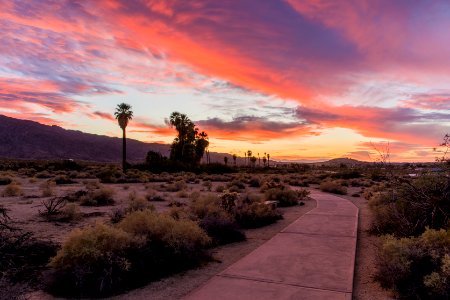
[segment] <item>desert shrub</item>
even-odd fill
[[[59,214],[64,207],[65,207],[67,203],[65,199],[62,197],[51,197],[53,198],[49,198],[42,201],[42,205],[44,209],[45,210],[39,211],[41,215],[48,216],[48,217]]]
[[[89,190],[86,195],[81,197],[80,200],[80,204],[86,206],[99,206],[110,205],[114,204],[114,200],[113,198],[114,192],[111,188],[102,187],[101,188],[93,190]]]
[[[203,186],[208,190],[206,191],[211,191],[212,187],[212,182],[208,180],[204,181],[203,182]]]
[[[174,199],[170,199],[167,205],[170,207],[181,207],[186,206],[186,204],[180,201]]]
[[[381,283],[383,287],[393,289],[399,297],[404,298],[429,299],[448,299],[450,292],[450,259],[449,255],[450,243],[450,230],[437,230],[427,229],[423,234],[417,237],[405,238],[398,239],[391,235],[384,236],[382,246],[379,254],[377,258],[377,274],[376,279]]]
[[[335,181],[325,180],[327,181],[322,181],[320,185],[320,190],[331,193],[342,195],[346,195],[347,193],[347,189],[346,187],[341,185],[339,182]]]
[[[189,196],[188,192],[184,190],[177,192],[176,195],[177,197],[182,198],[188,198]]]
[[[281,182],[279,178],[275,177],[276,178],[272,178],[265,181],[261,185],[260,191],[263,192],[264,192],[270,189],[284,189],[285,187],[283,183]]]
[[[2,177],[4,176],[0,177],[0,185],[10,185],[8,184],[12,183],[13,180],[9,177]]]
[[[13,182],[5,186],[2,193],[2,197],[15,197],[23,195],[23,192],[21,186],[18,184]]]
[[[114,208],[109,215],[111,223],[115,224],[120,222],[125,217],[126,213],[125,209],[121,208]]]
[[[42,178],[46,179],[47,178],[51,178],[52,176],[52,174],[50,172],[46,171],[40,171],[42,172],[38,172],[35,176],[37,178]]]
[[[52,259],[49,265],[56,271],[53,277],[49,284],[49,290],[57,295],[69,295],[81,297],[106,295],[123,288],[126,275],[129,271],[131,262],[128,257],[130,249],[134,247],[139,247],[142,242],[131,234],[117,228],[101,224],[97,224],[93,227],[89,227],[72,231],[65,242],[62,247]]]
[[[183,265],[190,262],[200,261],[206,255],[204,250],[210,243],[210,239],[204,231],[193,221],[186,219],[175,220],[175,219],[166,214],[158,214],[147,210],[134,212],[128,215],[118,224],[120,228],[126,232],[143,240],[145,244],[143,248],[150,262],[156,266],[160,264],[162,265],[159,267],[176,268],[178,264]],[[158,272],[155,268],[152,272]]]
[[[54,182],[50,180],[44,182],[40,185],[41,193],[42,197],[51,197],[55,195],[55,189],[54,191],[55,183],[55,182]]]
[[[269,205],[262,202],[254,202],[247,204],[243,204],[237,207],[235,213],[235,218],[239,225],[245,228],[255,228],[268,225],[277,221],[282,218],[281,214],[275,209]]]
[[[261,181],[259,177],[252,177],[249,181],[248,183],[250,187],[255,187],[257,188],[261,186]]]
[[[215,190],[216,192],[221,193],[225,191],[225,186],[223,185],[218,185]]]
[[[190,207],[191,211],[200,219],[201,219],[208,215],[215,214],[220,214],[225,211],[224,210],[224,209],[220,207],[220,200],[217,196],[211,195],[206,195],[196,199],[191,202]]]
[[[130,200],[128,206],[126,210],[126,213],[130,213],[130,212],[147,210],[148,209],[153,211],[154,210],[155,210],[154,206],[147,201],[147,200],[143,198],[138,197]]]
[[[168,185],[165,188],[166,191],[171,192],[177,192],[186,189],[187,185],[185,181],[184,180],[180,180]]]
[[[125,174],[120,170],[116,167],[110,166],[112,167],[105,168],[97,172],[95,175],[100,181],[102,183],[118,183],[121,178],[125,177]]]
[[[199,223],[200,227],[204,229],[207,232],[208,236],[212,238],[213,243],[218,245],[241,241],[246,239],[245,235],[240,229],[233,217],[225,213],[219,214],[210,214],[201,219]]]
[[[146,195],[147,202],[148,201],[160,202],[165,201],[164,197],[163,197],[160,195],[154,193],[150,193]]]
[[[65,200],[69,202],[78,202],[80,199],[88,194],[88,191],[86,190],[78,190],[76,191],[71,191],[67,193],[64,197]]]
[[[238,193],[234,192],[228,192],[226,191],[220,195],[220,205],[222,209],[231,214],[232,214],[236,206],[238,198]]]
[[[212,195],[202,197],[191,203],[191,210],[193,214],[199,218],[199,224],[208,234],[212,239],[214,244],[223,244],[238,241],[245,239],[245,236],[239,228],[234,218],[234,212],[227,211],[224,206],[224,202],[228,202]],[[231,194],[232,197],[235,194]],[[235,207],[232,206],[228,208]]]
[[[363,177],[359,170],[353,169],[348,169],[336,173],[331,175],[331,177],[335,178],[344,179],[351,179]]]
[[[59,220],[60,221],[72,222],[81,219],[82,215],[78,206],[74,203],[69,203],[62,208],[60,213]]]
[[[265,192],[265,196],[267,200],[274,200],[278,202],[278,206],[283,207],[297,205],[299,200],[302,200],[307,195],[303,196],[304,192],[300,192],[300,193],[296,191],[288,189],[273,188],[271,189],[270,189]],[[300,190],[303,191],[307,191],[305,190]]]
[[[239,180],[235,179],[228,183],[227,186],[230,191],[233,189],[231,188],[237,189],[237,191],[244,190],[245,188],[245,183]]]
[[[400,182],[397,184],[388,185],[384,184],[365,191],[365,195],[369,200],[369,206],[373,214],[372,231],[383,234],[393,234],[401,237],[416,236],[424,232],[426,227],[433,229],[445,228],[449,225],[450,211],[450,178],[444,176],[424,175],[416,179]]]
[[[22,176],[26,176],[30,177],[35,176],[36,172],[37,172],[36,169],[32,168],[21,168],[17,170],[18,174]]]
[[[58,185],[65,184],[73,184],[77,182],[75,181],[74,181],[66,175],[59,175],[55,177],[54,177],[53,181]]]
[[[193,215],[189,208],[183,207],[172,207],[168,211],[164,212],[171,217],[176,220],[185,219],[193,220],[194,221],[198,219],[194,216]]]

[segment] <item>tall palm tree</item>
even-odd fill
[[[123,145],[123,149],[122,164],[123,172],[127,171],[126,170],[126,128],[129,122],[129,120],[131,120],[133,116],[133,111],[132,113],[130,104],[122,103],[117,105],[116,110],[114,114],[123,132],[123,139],[122,137]]]

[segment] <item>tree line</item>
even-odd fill
[[[170,155],[169,160],[176,163],[194,166],[199,165],[205,154],[207,162],[210,163],[209,150],[208,152],[209,143],[209,139],[208,135],[205,131],[201,131],[187,115],[177,112],[173,112],[167,121],[168,125],[176,130],[177,134],[172,143],[170,149]],[[130,105],[125,103],[121,103],[117,105],[114,114],[122,131],[122,142],[123,146],[122,153],[122,166],[124,173],[127,167],[126,156],[126,128],[133,117],[133,112]],[[250,149],[244,153],[244,165],[254,167],[258,164],[260,167],[262,162],[264,167],[270,167],[270,154],[266,153],[261,157],[259,153],[255,157]],[[149,151],[146,157],[147,164],[160,164],[168,159],[157,152]],[[234,166],[237,166],[237,155],[233,153],[232,157]],[[224,164],[228,167],[228,157],[224,156]]]

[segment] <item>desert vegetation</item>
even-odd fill
[[[370,233],[377,237],[376,279],[384,287],[393,291],[399,297],[420,297],[424,299],[447,299],[449,291],[449,192],[448,161],[444,160],[434,164],[307,164],[277,164],[272,161],[269,168],[267,153],[253,164],[249,151],[243,166],[225,161],[221,164],[201,164],[197,157],[207,148],[207,136],[199,132],[188,118],[179,114],[174,116],[173,125],[183,132],[189,132],[190,138],[179,136],[174,140],[173,153],[167,158],[156,152],[149,152],[143,164],[128,164],[125,173],[121,165],[72,161],[21,161],[7,160],[0,166],[1,222],[1,285],[8,288],[12,283],[24,285],[20,293],[35,289],[42,289],[54,295],[68,297],[103,297],[124,292],[182,271],[205,266],[214,261],[214,250],[229,244],[245,243],[248,234],[254,230],[272,226],[294,207],[310,202],[309,194],[317,190],[352,198],[364,196],[372,214]],[[413,171],[419,175],[410,176]]]

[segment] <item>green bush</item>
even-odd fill
[[[347,189],[346,187],[341,185],[339,182],[335,181],[330,181],[329,180],[321,182],[320,186],[320,190],[331,193],[342,195],[346,195],[347,193]]]
[[[381,283],[383,287],[393,289],[401,298],[432,299],[447,299],[450,295],[450,259],[449,255],[450,243],[450,229],[444,230],[439,230],[427,229],[420,237],[402,238],[398,239],[391,235],[384,236],[382,247],[377,258],[377,272],[376,279]]]

